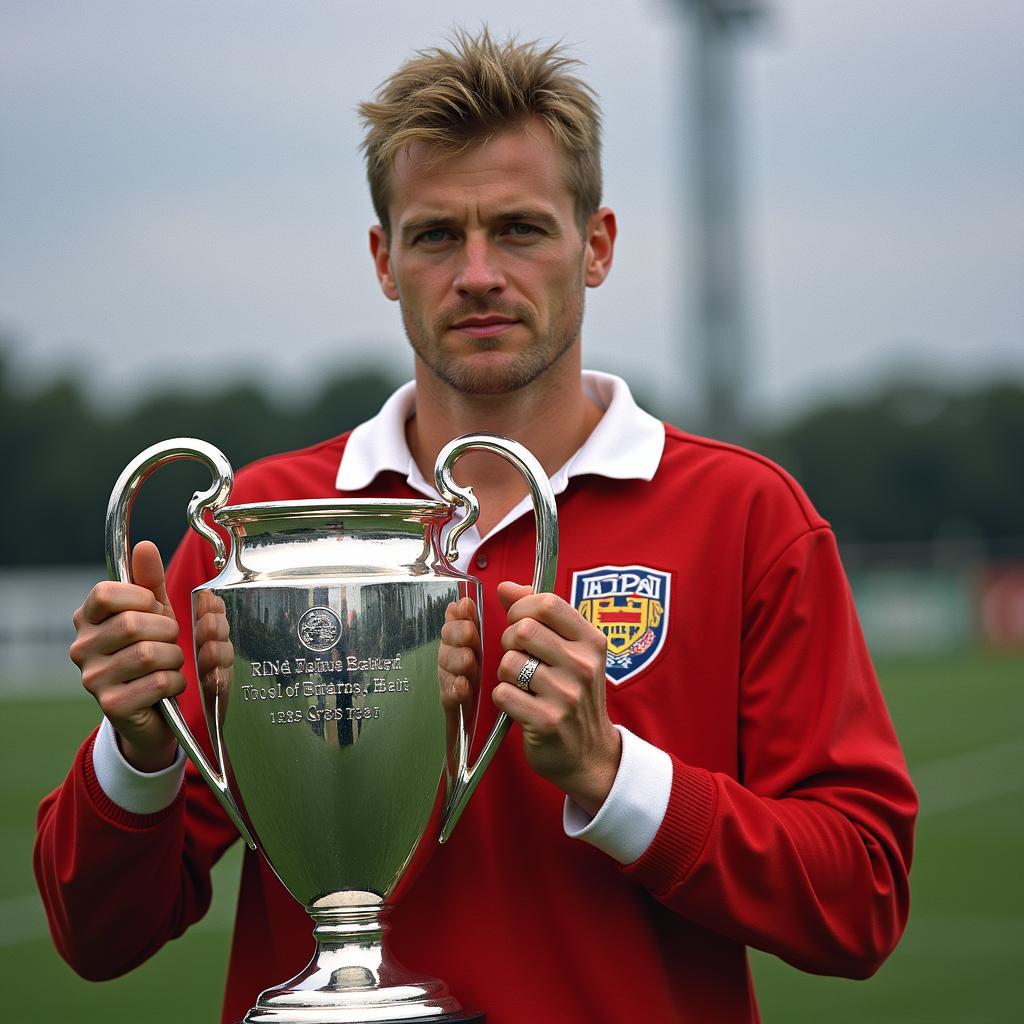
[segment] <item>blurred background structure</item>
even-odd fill
[[[878,670],[923,798],[911,932],[879,977],[863,985],[809,978],[755,955],[765,1020],[1002,1021],[1015,1003],[1024,928],[1024,739],[1024,92],[1024,6],[1014,0],[833,4],[807,0],[625,0],[617,5],[451,0],[443,21],[411,0],[364,9],[304,0],[217,4],[98,0],[88,5],[0,0],[0,467],[10,496],[0,546],[0,732],[7,769],[0,782],[0,975],[17,1018],[128,1019],[144,999],[152,1022],[212,1016],[224,969],[237,859],[221,868],[221,891],[209,921],[126,981],[98,987],[76,981],[50,950],[27,861],[34,804],[61,776],[96,714],[66,657],[71,612],[101,572],[105,498],[124,463],[153,440],[188,433],[217,443],[236,464],[337,434],[370,415],[412,368],[396,310],[379,295],[365,247],[372,211],[363,177],[355,106],[413,49],[438,43],[454,23],[569,43],[605,106],[606,201],[619,213],[620,237],[613,277],[588,297],[585,345],[590,366],[626,376],[645,406],[688,429],[742,440],[792,470],[836,530]],[[169,554],[184,528],[184,500],[203,479],[196,467],[173,466],[146,484],[135,522]]]
[[[695,322],[693,332],[696,375],[700,381],[702,431],[709,436],[738,444],[747,440],[744,401],[749,378],[750,353],[745,330],[745,289],[742,241],[736,96],[736,50],[738,40],[763,20],[770,10],[762,0],[678,0],[693,39],[688,54],[693,73],[688,85],[693,98],[693,134],[686,147],[693,178],[693,264]]]

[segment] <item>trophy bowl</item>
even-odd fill
[[[454,568],[458,539],[480,512],[471,488],[455,484],[451,468],[465,451],[488,451],[505,457],[522,472],[530,488],[538,528],[533,589],[552,590],[557,562],[557,514],[549,482],[540,465],[521,444],[495,435],[477,434],[455,439],[439,453],[434,476],[442,500],[309,500],[228,506],[233,473],[225,456],[203,440],[175,439],[150,447],[129,464],[114,487],[107,513],[106,546],[110,578],[130,582],[129,520],[132,503],[144,480],[160,466],[178,459],[196,459],[209,467],[214,483],[188,503],[188,521],[213,547],[218,576],[193,591],[192,608],[197,673],[214,759],[208,760],[173,698],[160,702],[168,723],[250,848],[260,850],[280,880],[312,917],[317,950],[301,974],[261,994],[244,1024],[364,1024],[368,1022],[483,1022],[483,1015],[464,1010],[442,981],[413,973],[396,962],[387,949],[388,915],[435,846],[446,841],[511,723],[501,714],[472,766],[467,762],[482,690],[478,679],[456,697],[437,667],[447,605],[468,597],[481,608],[480,582]],[[231,538],[228,547],[206,519],[208,514]]]

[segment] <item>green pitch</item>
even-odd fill
[[[875,977],[864,983],[807,976],[762,953],[752,956],[764,1021],[793,1022],[937,1024],[941,1022],[1001,1022],[1017,1018],[1020,1002],[1020,971],[1024,961],[1024,885],[1021,881],[1024,840],[1024,656],[973,655],[939,660],[878,662],[878,673],[922,802],[911,881],[911,919],[902,943]]]
[[[1024,853],[1024,657],[972,654],[954,658],[879,662],[879,675],[923,801],[912,881],[912,919],[904,942],[875,978],[863,983],[811,977],[761,953],[752,954],[762,1014],[768,1024],[896,1022],[900,1024],[1008,1020],[1019,1004],[1020,968],[1024,962],[1024,889],[1019,876]],[[32,878],[30,858],[36,806],[40,797],[60,780],[80,740],[97,719],[91,699],[76,694],[65,700],[0,701],[0,731],[4,768],[0,776],[0,983],[6,1020],[71,1021],[81,1024],[144,1020],[149,1024],[213,1021],[218,1017],[239,867],[238,849],[217,868],[214,905],[208,917],[181,939],[167,945],[155,959],[126,978],[98,985],[79,980],[52,950]]]

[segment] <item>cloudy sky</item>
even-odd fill
[[[27,382],[72,372],[108,401],[130,401],[140,390],[173,381],[210,389],[234,378],[259,377],[293,401],[325,375],[370,356],[385,359],[401,374],[411,367],[395,308],[378,293],[365,243],[372,216],[358,151],[360,132],[354,109],[411,50],[437,43],[454,23],[568,43],[586,63],[606,113],[606,200],[619,213],[620,239],[614,275],[589,297],[585,341],[590,365],[624,374],[664,407],[683,409],[694,400],[691,167],[688,161],[691,35],[676,0],[450,1],[440,16],[419,0],[210,2],[0,0],[0,326],[10,362]],[[862,389],[896,373],[924,373],[957,379],[1024,373],[1024,4],[1015,0],[771,0],[772,18],[740,46],[738,67],[746,274],[742,285],[751,341],[751,402],[763,412],[782,416],[827,394]]]

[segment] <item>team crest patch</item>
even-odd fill
[[[590,623],[602,631],[607,639],[606,676],[613,684],[620,685],[645,668],[657,657],[663,646],[667,631],[669,603],[670,574],[637,565],[625,566],[605,566],[573,574],[571,603]]]

